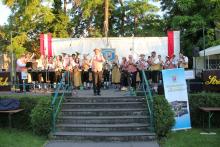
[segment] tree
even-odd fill
[[[215,34],[214,30],[218,29],[218,25],[220,17],[219,13],[220,11],[220,1],[218,0],[175,0],[177,1],[169,0],[163,0],[161,1],[162,9],[163,10],[167,12],[164,17],[166,21],[166,23],[167,29],[176,30],[180,30],[181,32],[181,48],[187,55],[191,56],[192,54],[192,50],[193,50],[195,46],[199,46],[201,48],[208,47],[214,45],[219,44],[219,40],[216,40]],[[203,44],[203,26],[205,29],[205,47]]]

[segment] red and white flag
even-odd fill
[[[180,48],[180,31],[168,31],[167,35],[168,33],[168,56],[171,57],[175,54],[176,55],[177,55],[179,54],[174,51],[181,49]]]
[[[46,34],[40,34],[40,51],[41,55],[49,56],[48,57],[49,59],[52,55],[53,57],[52,48],[52,34],[50,33]]]

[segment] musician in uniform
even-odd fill
[[[16,74],[18,79],[20,92],[23,92],[24,88],[23,90],[23,85],[22,72],[27,72],[26,63],[26,57],[24,53],[23,55],[19,56],[21,57],[17,59],[16,64]],[[26,83],[27,83],[26,79],[25,82]]]
[[[136,87],[136,80],[137,70],[137,66],[135,62],[135,60],[134,60],[132,55],[129,55],[127,65],[128,63],[127,68],[127,70],[129,74],[129,78],[130,76],[129,81],[131,83],[129,83],[132,88],[134,88],[135,91]]]
[[[120,84],[119,86],[120,83],[121,75],[120,69],[119,60],[117,55],[115,55],[115,58],[112,63],[112,84],[115,84],[115,88],[119,88]]]
[[[103,67],[103,71],[104,83],[104,88],[107,89],[109,88],[110,82],[110,76],[111,66],[109,62],[109,61],[106,60]]]
[[[48,78],[50,82],[50,87],[53,88],[54,88],[55,76],[55,64],[53,60],[53,57],[50,57],[47,65],[48,74]]]
[[[155,91],[156,92],[157,92],[159,79],[159,74],[161,73],[159,73],[161,68],[161,64],[158,58],[158,56],[157,56],[155,51],[154,50],[151,54],[151,69],[152,81],[153,87]]]
[[[105,60],[99,48],[95,48],[94,50],[95,54],[92,59],[91,62],[92,66],[92,70],[93,76],[92,74],[93,80],[93,85],[94,95],[101,95],[100,91],[102,79],[102,74],[103,64],[105,61]]]
[[[163,66],[163,69],[170,69],[170,65],[171,63],[169,57],[170,56],[166,56],[166,59]]]
[[[40,83],[39,88],[42,89],[40,88],[45,89],[46,89],[46,84],[47,78],[46,74],[47,64],[47,57],[43,55],[42,54],[38,60],[37,58],[37,67],[39,72],[40,72],[38,76],[38,83]],[[41,84],[42,83],[44,84]]]
[[[80,59],[77,57],[75,60],[74,75],[74,85],[77,89],[78,88],[80,87],[82,83],[81,78],[81,70]]]
[[[142,70],[143,70],[146,76],[146,71],[148,68],[148,64],[146,60],[145,59],[145,55],[144,54],[140,54],[140,58],[137,62],[137,67],[138,69],[141,82],[144,82],[142,81],[143,79],[142,74]]]
[[[121,80],[120,78],[121,84],[121,90],[123,91],[127,91],[128,81],[128,69],[127,71],[128,63],[126,57],[123,57],[122,60],[120,67],[121,73]]]
[[[188,57],[183,55],[182,53],[179,54],[178,67],[187,69],[188,67]]]
[[[89,89],[90,85],[89,84],[89,70],[90,66],[89,59],[87,59],[88,54],[84,54],[83,56],[82,63],[82,82],[84,86],[85,89]]]
[[[61,79],[62,75],[63,66],[62,57],[63,56],[59,55],[56,57],[55,64],[55,79],[56,83],[59,83]]]

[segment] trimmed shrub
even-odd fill
[[[201,107],[220,107],[220,94],[218,93],[208,93],[202,92],[204,93],[190,94],[189,97],[189,105],[190,109],[191,121],[193,127],[203,127],[203,120],[205,124],[205,127],[207,127],[208,119],[207,113],[203,112],[198,108]],[[211,123],[213,127],[220,127],[220,113],[216,112],[212,118],[212,122]]]
[[[49,96],[41,96],[21,95],[6,95],[4,96],[0,96],[0,100],[2,98],[14,98],[19,99],[20,103],[20,108],[24,109],[24,111],[18,113],[13,115],[12,120],[12,124],[14,128],[25,130],[32,130],[37,133],[37,132],[41,132],[43,133],[38,133],[46,136],[48,131],[45,131],[38,127],[34,128],[32,127],[37,125],[36,124],[33,120],[36,120],[38,124],[40,120],[41,119],[42,121],[46,121],[44,118],[46,117],[49,118],[51,117],[51,114],[42,111],[36,108],[39,107],[43,110],[47,110],[50,106],[51,97]],[[4,119],[0,119],[0,127],[3,127],[8,126],[8,120],[7,115],[1,115],[0,117]],[[50,126],[46,125],[41,126],[44,127],[48,126],[48,130],[50,129]],[[49,121],[49,122],[44,122],[50,124],[50,121],[51,120],[46,120]],[[47,114],[48,116],[48,117],[46,116]],[[42,118],[39,118],[41,116]],[[38,118],[34,118],[37,117],[39,117]],[[38,128],[39,130],[39,131],[37,130]],[[40,112],[35,112],[38,111]],[[33,115],[31,114],[34,113]],[[37,113],[38,115],[35,114]]]
[[[167,136],[167,135],[171,130],[171,129],[175,122],[174,115],[174,114],[169,103],[168,102],[165,98],[166,97],[161,96],[158,96],[154,97],[154,103],[153,107],[154,113],[154,122],[155,132],[157,135],[158,139],[160,139]]]
[[[31,122],[32,128],[34,132],[35,133],[39,135],[49,134],[48,133],[50,132],[51,124],[51,118],[52,110],[50,106],[50,101],[47,99],[43,99],[39,101],[39,102],[33,110],[32,108],[31,117]]]

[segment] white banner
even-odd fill
[[[146,56],[150,56],[151,52],[155,51],[162,56],[163,60],[168,54],[168,37],[112,37],[108,38],[108,46],[107,43],[107,39],[105,38],[67,38],[63,39],[59,38],[53,38],[52,41],[53,51],[54,55],[60,55],[62,52],[70,54],[75,53],[76,51],[81,53],[82,54],[89,54],[87,53],[93,54],[93,49],[96,48],[112,48],[116,49],[116,55],[120,56],[119,57],[119,58],[126,57],[131,54],[132,54],[136,59],[139,54],[145,54]],[[174,53],[178,56],[180,49],[179,45],[178,45],[176,45],[174,49]],[[179,38],[173,38],[176,39],[177,44],[178,44],[179,40]]]

